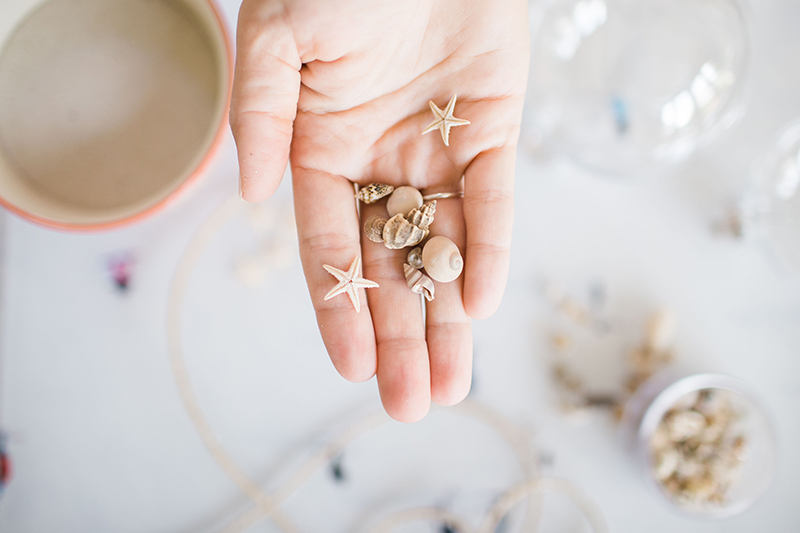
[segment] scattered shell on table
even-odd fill
[[[412,209],[408,214],[407,219],[409,222],[423,229],[428,228],[433,221],[436,208],[436,200],[431,201],[433,202],[426,203],[420,207]]]
[[[421,192],[410,186],[401,186],[394,190],[387,203],[387,210],[390,217],[400,214],[407,215],[413,209],[420,208],[423,204],[423,198]]]
[[[427,228],[423,229],[407,221],[402,214],[395,215],[386,222],[383,232],[383,241],[385,246],[390,249],[400,249],[407,246],[414,246],[422,241],[428,235],[429,231]]]
[[[418,246],[410,251],[407,257],[407,261],[413,268],[417,269],[421,269],[424,267],[422,259],[422,247]]]
[[[423,248],[422,254],[424,267],[428,275],[436,281],[443,282],[449,282],[455,280],[461,274],[463,267],[463,260],[457,246],[448,238],[441,236],[435,236],[428,241]]]
[[[427,301],[432,301],[434,298],[434,294],[435,290],[433,280],[419,270],[407,263],[404,263],[404,271],[406,278],[408,287],[415,293],[424,295]]]
[[[675,326],[676,322],[674,314],[666,309],[655,313],[649,318],[646,328],[645,343],[648,349],[655,352],[665,352],[671,347],[675,332]]]
[[[364,231],[368,239],[373,242],[378,243],[383,242],[383,233],[387,220],[378,216],[372,216],[367,219],[364,224]]]
[[[367,204],[371,204],[384,197],[390,194],[395,190],[393,186],[385,184],[376,183],[372,183],[360,189],[356,195],[356,198]]]

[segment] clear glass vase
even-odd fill
[[[634,176],[651,173],[684,160],[700,146],[708,143],[738,122],[743,113],[750,46],[743,12],[736,0],[539,0],[531,3],[532,44],[531,65],[524,125],[531,149],[567,155],[594,170],[617,175]]]

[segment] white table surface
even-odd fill
[[[535,446],[549,458],[542,473],[574,481],[601,509],[613,532],[800,532],[800,278],[778,268],[758,245],[719,238],[710,231],[713,220],[746,185],[748,166],[784,124],[800,116],[800,3],[763,0],[753,5],[753,85],[747,114],[732,135],[699,154],[687,166],[662,179],[625,182],[596,177],[565,162],[535,163],[522,152],[518,158],[517,203],[514,249],[508,289],[499,313],[475,325],[475,372],[472,399],[495,409],[531,433]],[[169,368],[165,324],[167,292],[177,262],[195,230],[224,199],[236,192],[235,151],[229,139],[214,170],[176,206],[144,222],[122,230],[92,235],[57,234],[5,214],[0,345],[0,425],[7,433],[16,475],[0,500],[0,532],[173,531],[216,531],[250,504],[213,461],[188,419]],[[773,416],[782,451],[777,481],[764,499],[745,515],[721,521],[699,521],[674,514],[645,488],[609,417],[600,414],[576,422],[559,412],[549,374],[548,334],[556,320],[539,289],[546,280],[578,293],[599,282],[606,288],[612,313],[625,318],[621,335],[635,343],[644,314],[668,306],[677,316],[676,350],[684,361],[743,377],[762,395]],[[267,488],[356,414],[380,409],[375,381],[348,384],[333,370],[321,343],[297,258],[259,290],[244,289],[233,274],[235,258],[256,246],[253,231],[239,218],[221,229],[192,275],[184,308],[183,328],[186,360],[199,402],[218,436],[242,469]],[[442,409],[414,426],[390,423],[360,439],[344,453],[345,483],[336,484],[326,470],[317,474],[283,507],[304,531],[359,532],[387,512],[412,504],[438,504],[475,513],[521,477],[505,444],[480,425]],[[586,531],[574,508],[555,497],[549,499],[542,531]],[[109,256],[129,251],[137,258],[130,292],[116,292],[105,269]],[[236,21],[237,1],[221,2],[229,21]],[[278,531],[267,519],[247,531]],[[285,186],[271,205],[287,205],[289,197]],[[21,3],[2,1],[0,19]],[[419,523],[402,531],[435,531]]]

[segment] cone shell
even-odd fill
[[[427,301],[432,301],[434,298],[434,293],[435,289],[433,280],[420,271],[409,264],[405,262],[404,267],[404,271],[408,287],[415,293],[424,295]]]
[[[407,261],[413,268],[418,269],[422,269],[424,265],[422,261],[422,247],[418,246],[410,251],[407,257]]]
[[[448,238],[441,236],[435,236],[428,241],[425,245],[422,252],[422,256],[424,267],[426,272],[433,280],[441,282],[450,282],[458,278],[463,269],[463,260],[457,246]]]
[[[371,216],[365,222],[364,227],[364,231],[367,237],[370,241],[378,243],[383,242],[383,233],[387,220],[378,216]]]
[[[390,194],[394,191],[394,187],[390,185],[377,183],[372,183],[360,189],[356,195],[357,199],[367,204],[371,204],[384,197]]]
[[[429,229],[422,229],[408,222],[402,214],[397,214],[388,220],[385,225],[383,231],[383,241],[385,246],[390,249],[400,249],[407,246],[414,246],[422,241],[429,233]]]
[[[433,202],[426,203],[418,209],[412,209],[407,216],[408,221],[422,229],[427,229],[433,221],[436,208],[436,200],[431,201]]]

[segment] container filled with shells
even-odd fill
[[[725,517],[741,513],[752,505],[766,490],[774,478],[777,455],[774,433],[770,422],[755,396],[742,381],[720,374],[679,374],[673,371],[655,375],[641,386],[627,403],[623,416],[623,430],[649,484],[673,506],[684,513],[713,518]]]

